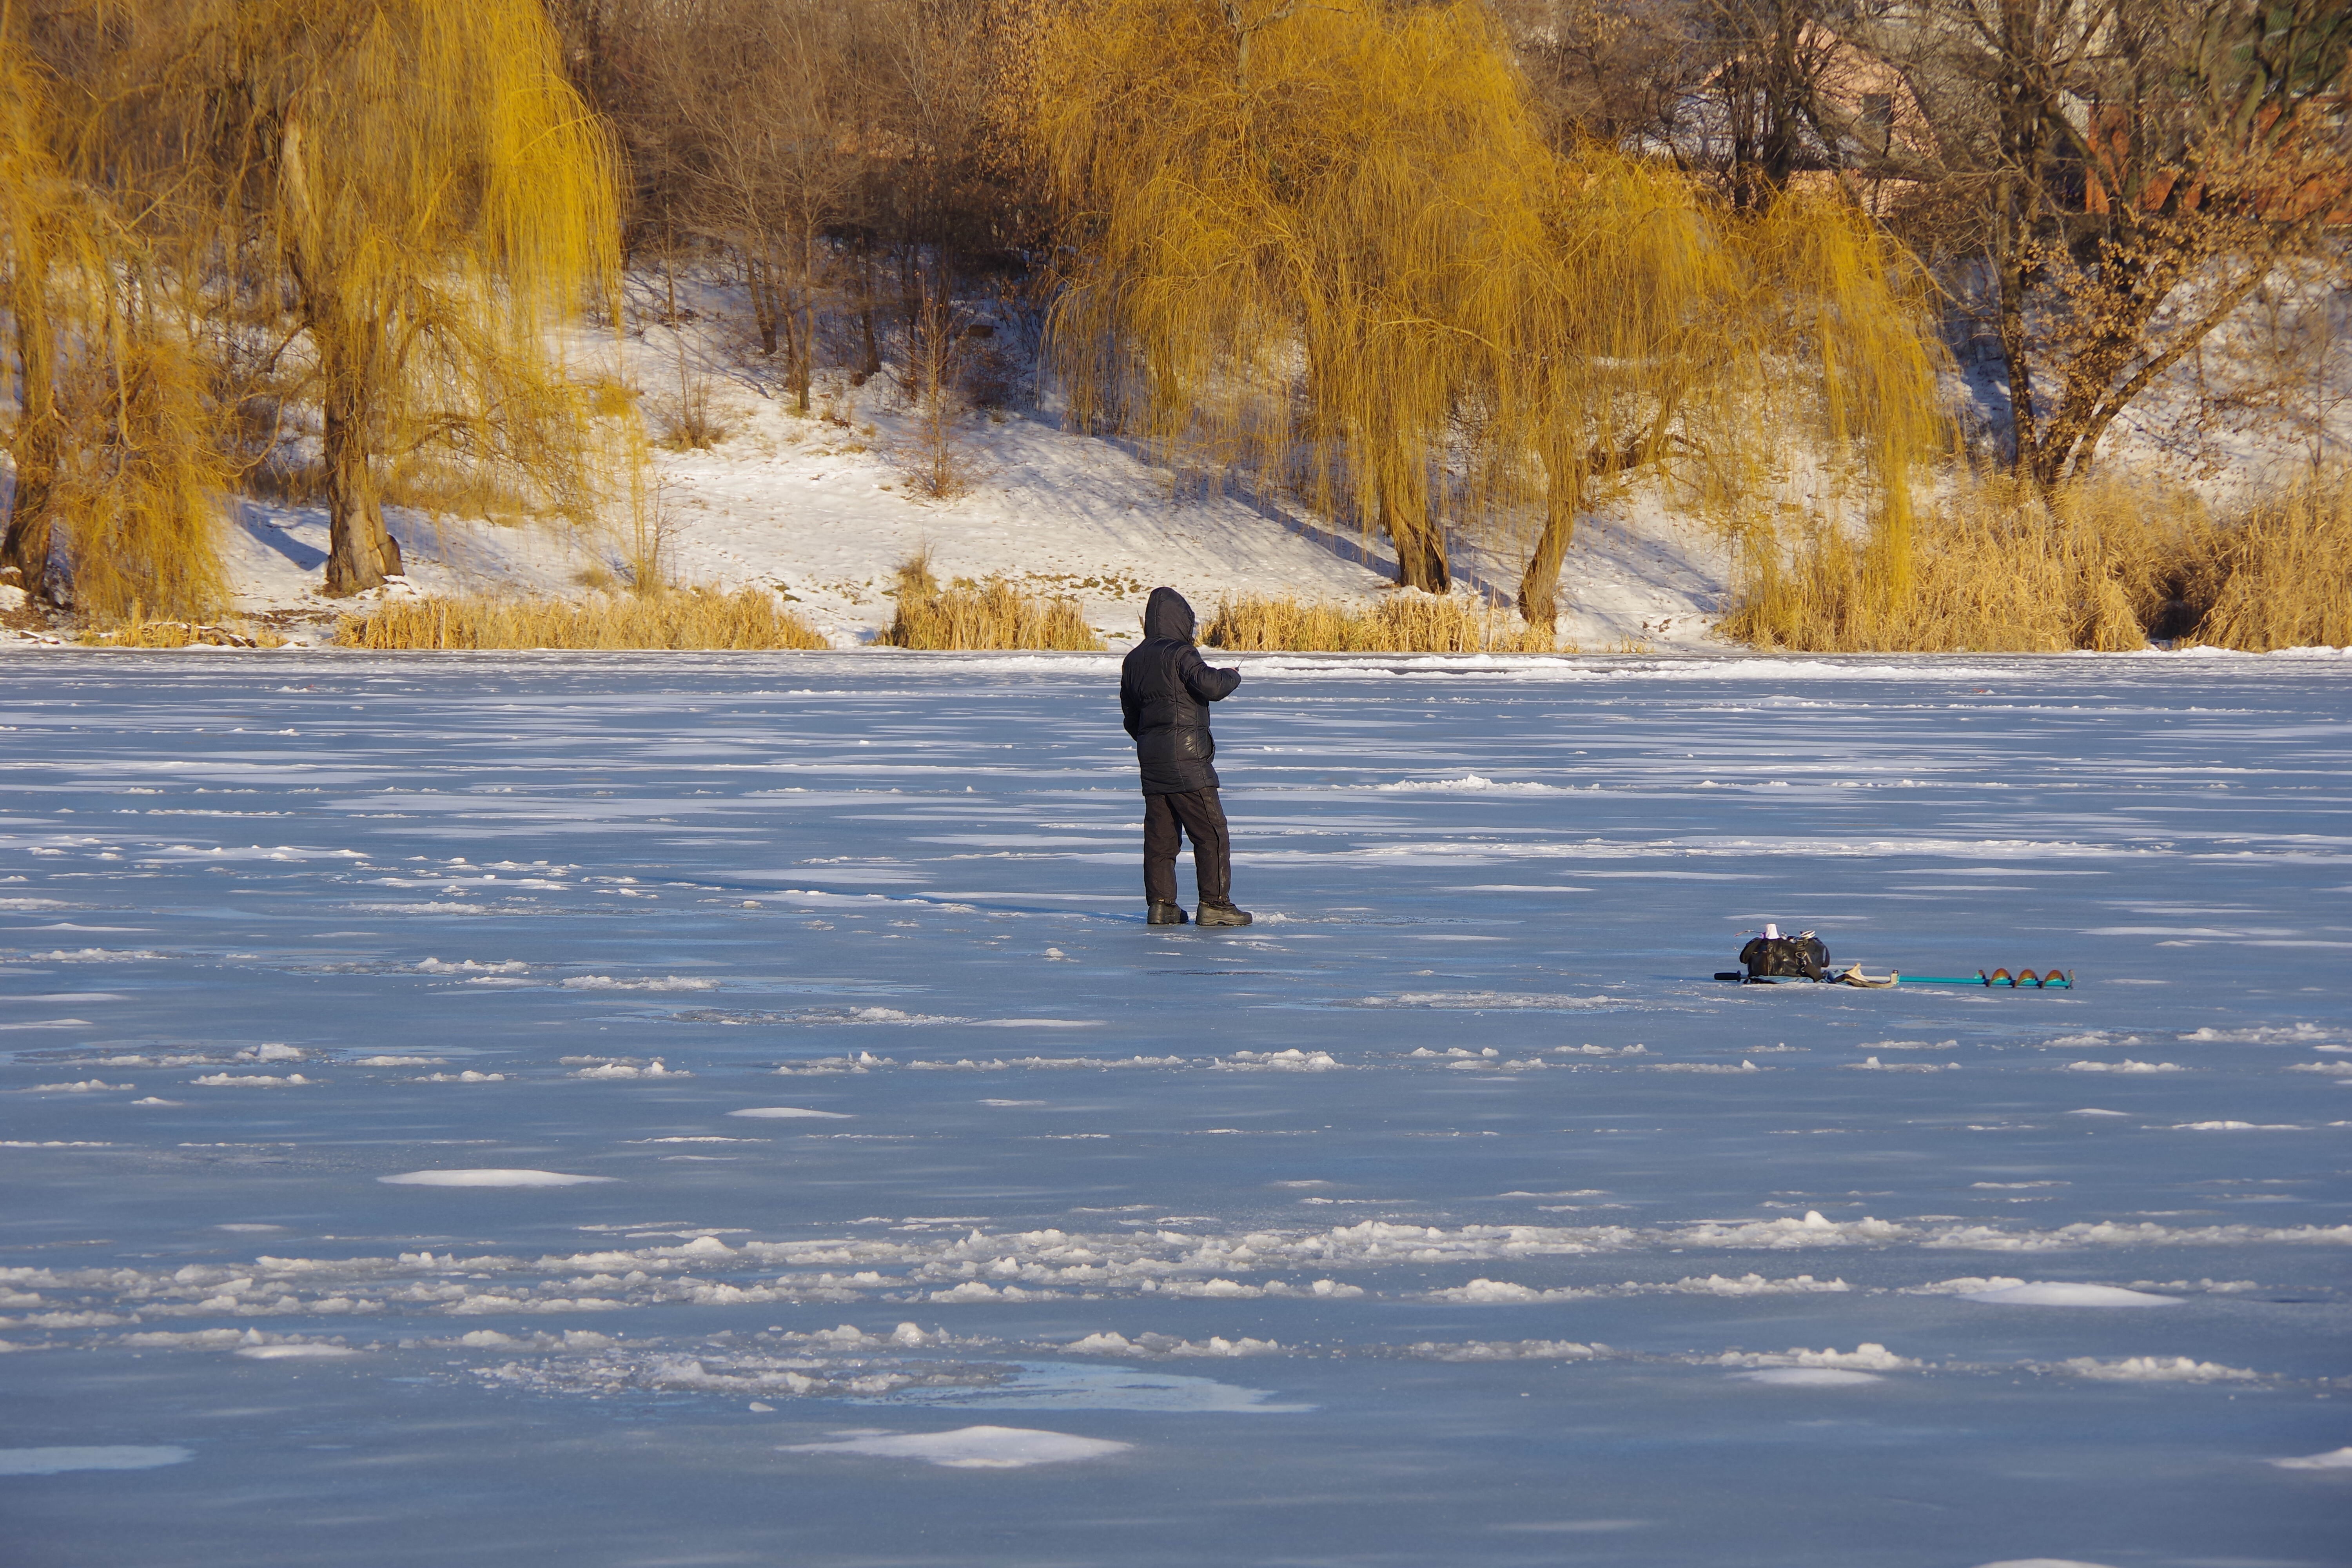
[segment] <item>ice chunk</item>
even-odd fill
[[[377,1177],[382,1184],[445,1187],[555,1187],[609,1182],[616,1178],[566,1173],[527,1168],[470,1168],[417,1171]]]
[[[362,1352],[339,1345],[304,1342],[281,1343],[245,1346],[233,1352],[241,1357],[257,1360],[312,1359],[336,1359],[361,1355]]]
[[[2158,1307],[2178,1304],[2179,1299],[2122,1288],[2067,1282],[2029,1282],[1961,1293],[1960,1299],[1992,1304],[2068,1307]]]
[[[1829,1367],[1780,1367],[1731,1373],[1736,1380],[1780,1385],[1832,1387],[1858,1385],[1884,1382],[1883,1378],[1872,1373]]]
[[[761,1119],[853,1119],[847,1114],[803,1108],[774,1106],[740,1109],[726,1113],[732,1117]]]
[[[841,1453],[883,1458],[918,1459],[943,1467],[967,1468],[1009,1468],[1104,1458],[1130,1448],[1128,1443],[1034,1429],[976,1425],[947,1432],[863,1435],[834,1442],[788,1446],[781,1451],[806,1453]]]

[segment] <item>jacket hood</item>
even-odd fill
[[[1196,625],[1194,614],[1187,601],[1174,589],[1163,586],[1154,589],[1149,598],[1143,617],[1143,632],[1147,639],[1167,638],[1189,643],[1193,640]]]

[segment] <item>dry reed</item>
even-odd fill
[[[1559,652],[1549,630],[1528,627],[1517,616],[1455,597],[1401,590],[1388,595],[1368,611],[1321,600],[1303,602],[1292,595],[1221,596],[1202,640],[1207,646],[1245,651],[1308,651],[1397,653]]]
[[[2232,523],[2206,532],[2186,584],[2204,611],[2191,635],[2198,643],[2259,652],[2293,646],[2352,646],[2352,477],[2294,489],[2258,502]]]
[[[1025,595],[1000,577],[979,583],[959,578],[943,590],[931,574],[927,551],[900,564],[896,589],[897,611],[891,626],[879,639],[884,645],[914,649],[1015,649],[1101,651],[1105,646],[1088,626],[1076,598]]]
[[[2078,486],[2047,504],[2006,478],[1975,482],[1918,519],[1908,585],[1893,585],[1862,544],[1821,518],[1749,523],[1742,530],[1735,607],[1720,626],[1725,636],[1765,647],[1827,652],[2137,650],[2153,637],[2254,651],[2352,641],[2352,481],[2300,486],[2257,501],[2234,515],[2217,519],[2191,496],[2115,479]]]
[[[690,589],[640,596],[597,596],[581,601],[470,595],[434,596],[390,601],[339,620],[334,641],[340,646],[374,649],[509,649],[725,650],[824,649],[830,646],[813,627],[762,589],[750,588],[729,594]]]

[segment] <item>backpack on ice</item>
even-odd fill
[[[1748,981],[1797,977],[1818,982],[1828,979],[1830,957],[1826,945],[1809,931],[1794,936],[1782,936],[1775,932],[1751,939],[1742,949],[1739,957]]]

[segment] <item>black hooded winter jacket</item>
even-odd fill
[[[1219,780],[1212,763],[1214,749],[1206,705],[1229,696],[1242,681],[1238,669],[1209,668],[1192,645],[1196,620],[1190,605],[1174,589],[1160,587],[1151,593],[1144,615],[1145,640],[1127,655],[1122,667],[1120,699],[1125,730],[1136,741],[1143,794],[1171,794],[1218,787]]]

